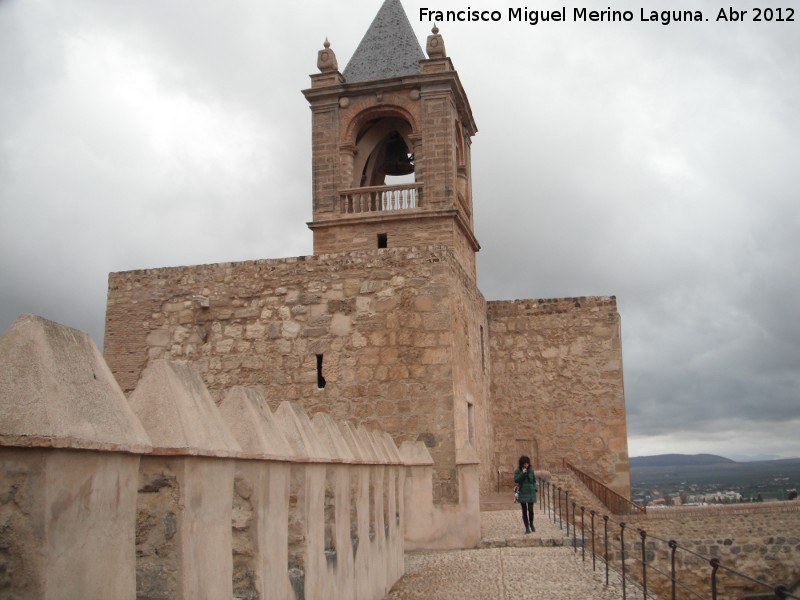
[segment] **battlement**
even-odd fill
[[[492,315],[505,317],[514,316],[539,316],[559,314],[571,314],[581,312],[604,312],[616,314],[617,310],[616,296],[581,296],[583,297],[549,298],[490,301],[486,305]]]
[[[432,459],[423,442],[405,442],[399,449],[387,433],[337,420],[322,411],[311,417],[296,403],[282,401],[273,412],[259,388],[230,387],[217,405],[197,372],[190,365],[163,360],[151,361],[127,400],[88,335],[32,315],[20,316],[0,339],[0,449],[3,485],[12,500],[0,506],[3,581],[0,590],[21,597],[120,598],[159,596],[172,598],[231,597],[382,598],[404,571],[403,549],[476,546],[480,538],[477,458],[466,448],[457,457],[457,476],[462,480],[460,504],[445,512],[433,505]]]

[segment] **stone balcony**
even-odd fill
[[[334,206],[334,215],[354,215],[368,213],[376,213],[392,211],[403,211],[420,208],[423,200],[423,183],[411,183],[409,184],[375,186],[350,189],[340,191],[339,196]]]

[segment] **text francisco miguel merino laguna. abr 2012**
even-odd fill
[[[615,23],[635,21],[659,23],[663,25],[680,22],[702,22],[706,21],[733,22],[749,21],[760,22],[791,22],[795,20],[795,9],[790,7],[757,7],[746,9],[738,9],[728,6],[704,12],[700,10],[660,10],[648,8],[640,8],[638,12],[630,10],[615,10],[610,7],[604,10],[590,10],[584,7],[574,7],[569,12],[565,6],[559,9],[549,10],[531,10],[526,7],[509,7],[505,10],[479,10],[468,7],[462,10],[438,10],[426,7],[419,8],[419,19],[423,22],[496,22],[506,20],[510,22],[523,22],[533,25],[544,23],[567,22],[569,16],[573,22]]]

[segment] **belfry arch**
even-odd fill
[[[411,125],[404,119],[392,116],[368,121],[361,127],[356,136],[352,187],[368,187],[386,184],[386,176],[406,175],[415,172],[413,153],[412,132]]]

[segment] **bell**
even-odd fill
[[[386,146],[384,161],[381,166],[381,171],[388,176],[397,176],[406,175],[414,172],[413,158],[409,156],[409,151],[407,146],[402,137],[396,132],[392,132]]]

